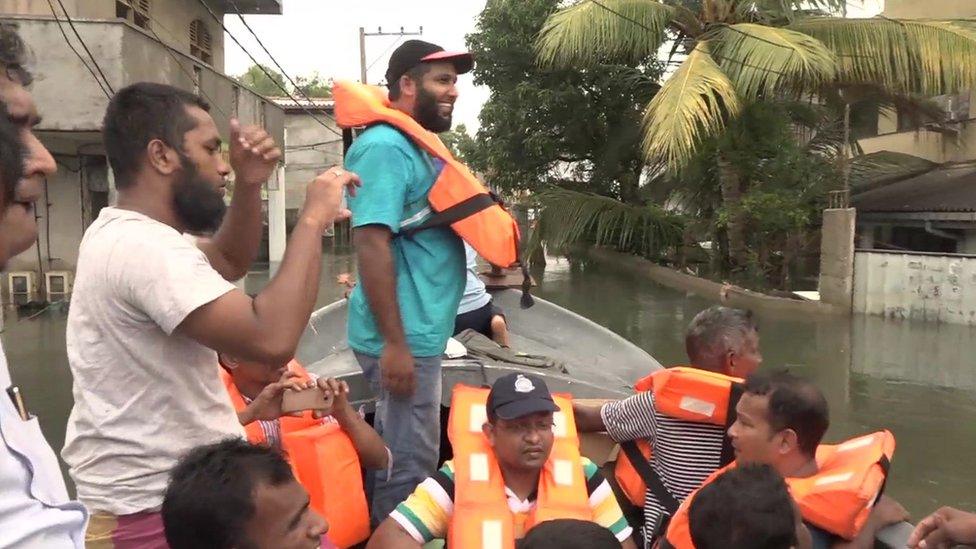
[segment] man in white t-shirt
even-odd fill
[[[25,399],[13,383],[2,347],[0,347],[0,547],[59,549],[83,549],[87,512],[80,503],[69,500],[56,456],[42,434],[37,418],[25,406],[31,394]],[[30,248],[37,238],[38,230],[33,206],[43,195],[44,179],[56,173],[56,165],[52,156],[32,132],[32,128],[39,119],[34,102],[27,88],[32,78],[23,65],[27,56],[27,48],[16,32],[16,25],[0,22],[0,102],[4,107],[0,112],[0,271],[10,258]]]
[[[77,487],[79,498],[93,513],[87,534],[88,547],[166,548],[159,511],[171,469],[189,449],[244,433],[219,377],[216,351],[262,362],[287,362],[292,356],[315,303],[321,259],[321,236],[334,220],[348,214],[340,208],[342,189],[357,178],[337,168],[326,172],[308,186],[306,203],[275,278],[253,300],[228,281],[241,278],[256,257],[262,234],[260,190],[282,155],[266,131],[231,121],[230,167],[222,160],[220,135],[204,101],[194,94],[163,84],[139,83],[120,90],[110,102],[103,125],[103,138],[118,192],[118,206],[104,208],[82,239],[67,329],[67,352],[74,380],[74,405],[69,419],[63,456]],[[224,186],[232,167],[236,176],[231,206],[224,211]],[[191,242],[184,233],[213,235]]]

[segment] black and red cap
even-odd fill
[[[468,52],[452,52],[446,51],[441,46],[420,40],[408,40],[398,47],[391,56],[386,74],[386,80],[388,84],[397,81],[404,74],[414,67],[425,62],[451,62],[455,67],[458,74],[464,74],[473,70],[474,62],[472,54]]]

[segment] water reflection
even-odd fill
[[[976,367],[969,357],[976,348],[976,331],[967,327],[888,321],[879,317],[847,317],[793,316],[757,310],[765,368],[786,367],[815,381],[822,388],[831,406],[831,427],[826,438],[830,441],[885,428],[895,433],[898,443],[889,490],[917,516],[944,504],[976,510],[976,482],[970,465],[976,460]],[[714,303],[698,296],[674,291],[609,265],[552,258],[536,293],[610,328],[648,351],[664,364],[685,363],[684,329],[696,313]]]

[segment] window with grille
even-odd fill
[[[190,26],[190,43],[191,55],[208,64],[212,64],[212,40],[210,32],[205,23],[201,20],[197,19],[192,22]]]
[[[150,16],[151,0],[116,0],[116,15],[120,18],[125,19],[141,28],[149,29],[150,21]]]

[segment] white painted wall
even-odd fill
[[[877,315],[898,319],[976,325],[976,256],[909,253],[892,253],[876,251],[856,251],[855,256],[853,305],[855,312]]]

